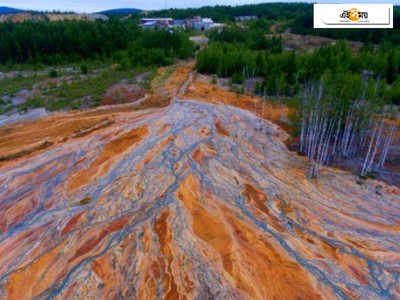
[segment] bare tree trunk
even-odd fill
[[[370,140],[368,151],[365,158],[361,171],[361,175],[364,176],[368,171],[367,166],[368,168],[369,163],[371,150],[378,130],[376,125],[375,125],[373,130],[373,134]]]
[[[375,159],[377,151],[380,146],[381,139],[382,135],[382,131],[384,123],[382,120],[379,129],[377,138],[375,144],[374,150],[371,158],[370,161],[368,168],[369,170],[373,170],[372,169]]]
[[[387,156],[389,150],[393,140],[394,126],[391,126],[389,132],[389,133],[385,138],[383,149],[382,149],[379,161],[378,166],[379,169],[383,169]]]
[[[386,130],[383,122],[372,121],[377,114],[374,111],[375,107],[371,104],[370,100],[366,99],[368,89],[364,88],[361,100],[352,100],[349,105],[346,99],[338,104],[336,95],[324,95],[324,87],[321,81],[316,89],[313,84],[306,86],[305,90],[303,94],[300,109],[300,124],[299,149],[307,158],[310,163],[310,177],[317,177],[321,165],[327,165],[333,163],[340,158],[345,158],[345,163],[354,158],[362,158],[361,166],[361,173],[363,176],[375,168],[383,168],[393,137],[392,127],[390,133],[385,135]],[[376,89],[377,91],[379,82],[377,82]]]

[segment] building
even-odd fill
[[[140,26],[143,29],[154,29],[158,26],[155,25],[157,25],[156,21],[146,21],[148,22],[141,23]]]
[[[201,18],[201,19],[194,22],[193,25],[194,23],[193,29],[201,31],[208,30],[212,27],[214,23],[212,19],[210,18]]]
[[[142,18],[140,24],[140,26],[144,29],[167,28],[172,28],[174,24],[174,20],[171,18]]]
[[[179,19],[177,19],[173,21],[173,24],[174,28],[182,28],[182,29],[186,28],[186,25],[185,20]]]
[[[196,16],[191,19],[189,19],[185,20],[185,24],[187,28],[193,28],[191,29],[202,31],[211,29],[215,24],[211,18],[203,18],[199,16]]]
[[[171,18],[142,18],[140,24],[141,28],[146,29],[165,28],[163,29],[183,28],[181,29],[187,28],[191,28],[195,30],[202,31],[208,30],[212,28],[222,27],[225,25],[221,23],[216,23],[210,18],[203,18],[199,16],[189,19],[181,20],[183,19],[177,19],[175,20]]]
[[[223,29],[221,28],[223,27],[227,24],[223,23],[213,23],[213,25],[211,27],[212,29],[217,28]]]
[[[194,24],[195,22],[199,22],[201,19],[201,17],[197,16],[198,17],[194,17],[190,19],[185,19],[185,26],[188,28],[192,28],[192,29],[194,28]]]
[[[246,21],[256,19],[259,17],[255,16],[237,16],[239,17],[235,17],[235,21]]]

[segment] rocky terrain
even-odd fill
[[[311,52],[317,49],[325,46],[334,45],[338,42],[337,40],[325,37],[309,35],[294,34],[289,32],[285,32],[280,34],[269,34],[266,36],[270,38],[273,37],[278,37],[282,39],[282,45],[284,50],[288,51],[292,51]],[[346,41],[346,44],[351,48],[353,52],[358,52],[362,48],[364,44],[362,42],[352,41]]]
[[[258,116],[244,107],[240,108],[196,98],[202,86],[198,83],[197,89],[189,87],[187,93],[181,92],[167,107],[141,109],[115,106],[83,111],[53,114],[42,119],[0,127],[0,278],[0,299],[330,299],[400,299],[400,189],[371,179],[359,184],[357,176],[337,169],[324,168],[319,179],[307,179],[308,166],[303,158],[289,151],[285,145],[288,134],[277,125]],[[173,76],[165,85],[168,95],[178,95],[183,76]],[[184,68],[177,71],[188,74]]]

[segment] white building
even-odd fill
[[[140,26],[144,29],[167,28],[172,28],[174,24],[174,20],[171,18],[142,18],[141,21]]]
[[[193,29],[201,31],[208,30],[213,27],[214,23],[215,24],[211,18],[202,18],[199,16],[194,17],[194,18],[186,20],[186,26]]]

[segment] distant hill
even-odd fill
[[[137,14],[141,13],[141,11],[140,9],[128,8],[122,8],[118,9],[114,9],[106,10],[98,13],[101,13],[99,14],[112,15],[122,15],[133,14]]]
[[[0,14],[12,14],[17,13],[24,12],[24,10],[8,7],[0,7]]]

